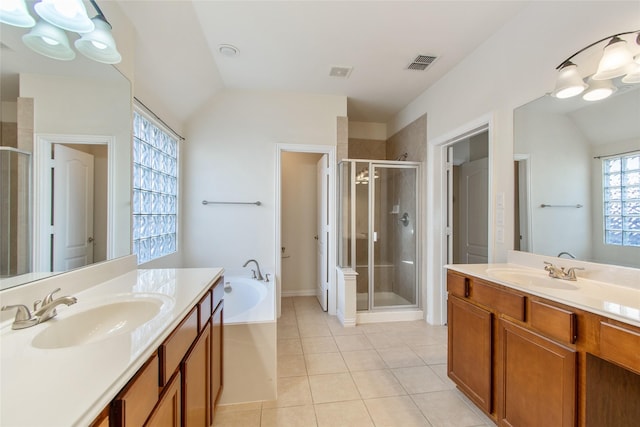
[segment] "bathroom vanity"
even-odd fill
[[[174,269],[140,270],[134,269],[112,279],[80,289],[74,280],[67,280],[70,285],[62,287],[60,294],[75,296],[79,302],[69,307],[60,307],[58,315],[45,323],[21,330],[11,330],[11,320],[3,319],[0,338],[2,345],[1,353],[2,395],[0,411],[0,425],[16,425],[77,426],[211,425],[214,408],[222,386],[223,269]],[[15,304],[17,299],[31,298],[27,289],[1,295],[3,304]],[[40,285],[39,292],[49,291]]]
[[[640,417],[640,408],[637,404],[640,394],[640,288],[619,286],[579,277],[576,282],[549,278],[540,263],[539,270],[516,264],[447,265],[448,315],[448,374],[460,390],[500,426],[575,426],[634,425]]]

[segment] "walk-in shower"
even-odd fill
[[[339,259],[341,267],[354,269],[358,274],[356,281],[356,309],[360,311],[385,310],[403,308],[417,308],[419,304],[419,239],[420,232],[418,192],[420,164],[416,162],[365,160],[343,160],[339,164],[340,212],[340,230]]]
[[[31,271],[31,193],[31,154],[12,147],[1,146],[0,151],[0,278],[16,276]]]

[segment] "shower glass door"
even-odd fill
[[[418,167],[411,165],[381,165],[372,164],[369,176],[369,196],[372,207],[369,212],[369,218],[371,229],[369,271],[370,282],[372,282],[371,308],[408,307],[416,307],[418,303],[417,271],[417,238],[419,231],[417,227],[417,195]]]

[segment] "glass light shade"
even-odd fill
[[[605,80],[619,77],[627,73],[630,65],[634,60],[631,53],[627,47],[627,42],[617,37],[613,37],[604,49],[603,57],[601,59],[597,71],[592,77],[595,80]]]
[[[561,99],[573,97],[583,92],[587,87],[580,75],[575,64],[569,62],[568,64],[562,67],[559,71],[558,77],[555,88],[552,94],[554,96]]]
[[[596,101],[604,99],[608,97],[618,89],[612,84],[611,80],[593,80],[592,77],[589,81],[589,86],[587,90],[583,94],[582,98],[587,101]]]
[[[92,31],[87,33],[81,34],[81,38],[75,41],[75,48],[84,55],[89,58],[96,61],[108,64],[115,64],[121,62],[121,56],[117,50],[114,38],[111,33],[111,26],[98,16],[92,19],[96,28]]]
[[[60,60],[71,60],[75,58],[75,52],[70,48],[69,41],[65,32],[61,29],[45,21],[38,21],[29,33],[22,36],[24,44],[36,52],[47,57]]]
[[[3,0],[0,3],[0,22],[8,24],[13,26],[25,28],[29,28],[35,26],[35,20],[28,12],[24,0]]]
[[[83,33],[93,31],[94,27],[94,23],[88,18],[86,8],[81,0],[43,0],[34,6],[34,9],[38,15],[48,22],[61,28],[72,32]]]
[[[638,63],[633,66],[627,75],[626,75],[622,78],[622,82],[625,83],[633,84],[640,83],[640,63]],[[637,56],[640,57],[640,55]]]

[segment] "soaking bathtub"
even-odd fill
[[[251,279],[248,273],[225,270],[224,277],[225,287],[223,317],[224,324],[223,341],[223,390],[219,403],[224,405],[277,399],[277,394],[276,316],[275,281],[268,282]]]

